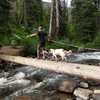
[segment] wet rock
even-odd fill
[[[4,100],[4,98],[0,98],[0,100]]]
[[[32,96],[19,96],[19,97],[15,97],[15,99],[14,100],[74,100],[74,99],[72,95],[69,95],[69,94],[64,94],[64,93],[53,93],[53,94],[48,94],[48,92],[45,91],[43,91],[44,93],[40,93],[40,94],[33,94]],[[46,92],[46,93],[45,93]]]
[[[97,87],[92,90],[94,91],[93,98],[96,100],[100,100],[100,87]]]
[[[31,81],[29,80],[22,79],[20,80],[11,80],[4,83],[0,85],[0,97],[5,96],[7,96],[20,89],[22,89],[30,85],[31,83]]]
[[[77,83],[75,81],[71,80],[64,80],[66,81],[62,81],[60,85],[58,90],[62,91],[60,92],[72,93],[77,85]]]
[[[89,84],[85,82],[80,82],[79,86],[83,88],[88,88],[89,86]]]
[[[91,94],[92,96],[93,92],[93,91],[88,89],[78,88],[76,90],[75,88],[74,94],[75,96],[83,99],[84,100],[88,100]]]
[[[92,100],[100,100],[100,94],[94,94],[93,98],[95,98]]]
[[[25,78],[25,73],[21,72],[17,73],[15,76],[14,74],[14,78],[18,80],[18,79],[22,79]]]
[[[18,96],[20,97],[17,97],[13,100],[33,100],[31,96]]]
[[[0,85],[3,85],[6,81],[7,83],[7,79],[3,77],[1,78],[0,79]]]
[[[84,100],[82,98],[78,97],[76,97],[76,100]]]

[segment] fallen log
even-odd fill
[[[100,49],[87,48],[81,48],[77,51],[80,53],[85,52],[100,52]]]
[[[73,75],[81,77],[85,79],[91,79],[97,81],[97,80],[100,81],[100,68],[97,66],[84,65],[80,64],[74,64],[63,62],[50,61],[44,60],[35,59],[22,57],[18,56],[15,56],[3,55],[1,53],[0,58],[0,59],[4,60],[9,61],[20,64],[34,66],[32,67],[44,69],[52,71],[59,73]]]
[[[23,56],[24,55],[23,51],[24,51],[22,46],[15,46],[17,47],[9,46],[4,46],[0,48],[0,54],[5,54],[15,56]]]

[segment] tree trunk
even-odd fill
[[[59,30],[60,26],[59,28],[60,22],[59,24],[60,18],[59,13],[60,15],[59,8],[60,10],[59,5],[60,1],[58,0],[56,0],[56,37],[60,36],[59,35],[59,32],[60,28]]]
[[[48,35],[50,39],[52,36],[52,29],[53,17],[53,12],[54,8],[53,5],[54,3],[53,2],[55,1],[53,0],[51,5],[51,9],[50,22],[49,31],[49,35]]]
[[[66,2],[58,0],[54,0],[52,1],[51,10],[50,24],[49,29],[49,36],[51,39],[55,39],[64,35],[66,27],[66,23],[65,25],[66,21],[65,22],[66,18],[65,20],[66,17],[65,14],[66,16],[65,5],[66,4],[63,4],[64,3]],[[61,6],[61,2],[62,4]]]
[[[20,25],[23,23],[24,13],[24,0],[19,1],[21,0],[17,0],[16,3],[16,10],[17,8],[16,15],[16,22],[19,26]]]
[[[52,0],[51,9],[50,24],[49,29],[49,38],[52,39],[56,37],[56,11],[55,6],[56,8],[55,4],[56,6],[56,1],[54,0]]]
[[[16,6],[16,0],[9,0],[8,2],[10,6],[9,15],[10,20],[11,24],[16,24],[16,9],[17,11]]]
[[[0,2],[0,24],[1,22],[0,27],[0,33],[7,33],[8,29],[9,29],[8,25],[9,19],[9,14],[10,6],[8,2],[8,0],[3,0],[1,1]]]

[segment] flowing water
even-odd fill
[[[100,63],[100,52],[90,52],[88,53],[82,53],[74,54],[68,57],[67,56],[67,61],[72,62],[79,63],[77,62],[81,63],[79,62],[84,62],[85,61],[87,65],[87,62],[95,64],[98,63]]]

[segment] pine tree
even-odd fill
[[[5,30],[8,30],[8,26],[9,18],[9,11],[10,7],[8,1],[7,0],[4,0],[0,1],[0,33],[6,33]]]
[[[76,33],[78,34],[76,34],[82,41],[86,43],[86,42],[93,41],[94,37],[95,38],[97,30],[96,23],[96,16],[95,14],[97,11],[96,5],[94,4],[94,0],[72,0],[72,13],[73,23],[76,27]]]
[[[58,38],[64,36],[66,27],[66,22],[65,24],[66,20],[65,22],[66,18],[66,14],[64,13],[66,13],[65,8],[65,1],[63,6],[62,3],[63,5],[62,1],[58,0],[52,0],[51,9],[50,25],[49,30],[49,36],[52,40],[53,37],[53,39]]]
[[[40,0],[17,0],[17,23],[25,25],[27,27],[31,27],[33,24],[38,23],[39,25],[40,21],[41,19],[42,21],[42,1]]]

